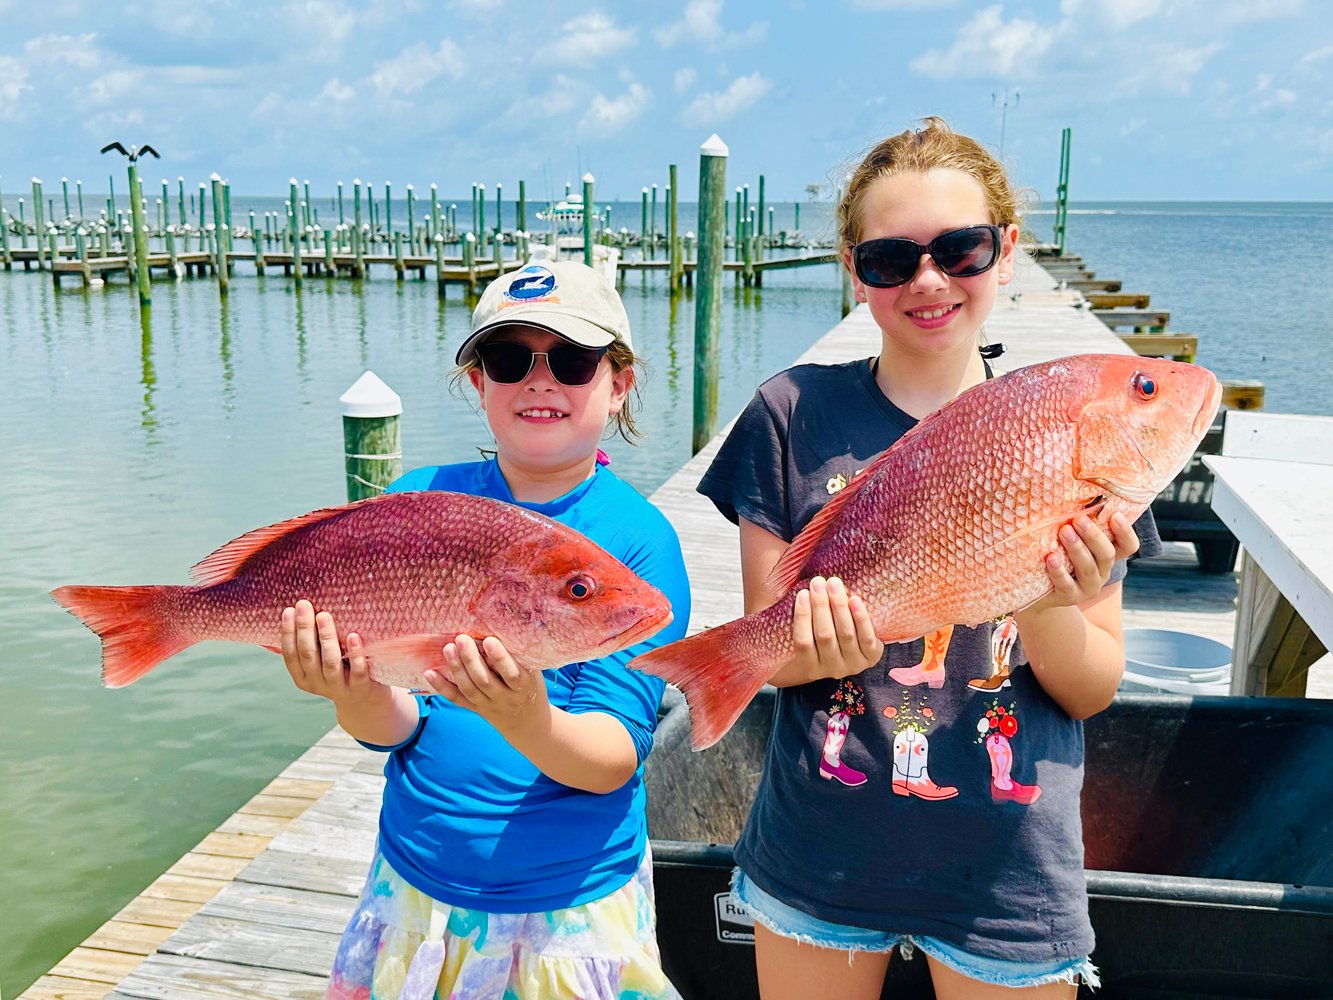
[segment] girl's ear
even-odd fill
[[[611,394],[608,409],[608,417],[614,416],[622,410],[635,381],[635,370],[631,367],[627,367],[613,374],[611,385]]]
[[[842,259],[843,265],[850,274],[855,301],[860,302],[867,302],[866,288],[856,275],[855,270],[852,264],[851,249],[845,247],[842,253]]]
[[[469,380],[478,393],[479,397],[479,405],[482,410],[486,410],[486,404],[485,383],[484,374],[480,366],[472,367],[468,372],[468,376]]]
[[[1017,241],[1019,236],[1019,227],[1014,224],[1002,227],[1001,246],[1001,253],[998,265],[998,283],[1002,285],[1007,284],[1011,281],[1013,276]]]

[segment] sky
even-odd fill
[[[426,191],[432,181],[455,200],[478,182],[541,200],[590,171],[599,197],[637,201],[642,186],[666,183],[668,164],[678,164],[682,200],[695,200],[700,145],[716,132],[729,147],[728,185],[765,181],[769,201],[823,197],[874,142],[936,114],[1000,152],[1016,183],[1049,200],[1057,182],[1062,127],[1072,128],[1071,200],[1333,200],[1333,4],[1315,0],[1057,0],[989,4],[926,0],[638,0],[634,3],[512,0],[219,0],[0,0],[0,191],[12,198],[41,176],[49,196],[64,175],[102,193],[111,170],[121,191],[125,160],[97,152],[107,141],[153,146],[162,157],[140,165],[146,188],[181,175],[190,189],[216,171],[244,195],[283,195],[292,176],[326,193],[341,179]]]

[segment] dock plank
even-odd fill
[[[110,1000],[236,1000],[241,997],[251,1000],[322,1000],[328,975],[315,975],[249,967],[178,955],[157,953],[151,956],[121,982],[109,996]]]

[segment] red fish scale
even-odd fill
[[[356,507],[343,514],[296,529],[259,550],[240,567],[234,579],[216,585],[185,588],[178,592],[175,612],[183,626],[206,638],[272,644],[280,610],[303,598],[332,613],[344,631],[356,630],[367,643],[389,635],[459,631],[469,627],[468,604],[490,579],[487,567],[510,542],[527,528],[522,511],[512,506],[487,507],[479,521],[476,505],[469,505],[472,523],[461,523],[461,505],[434,502],[414,504],[403,516],[386,517],[370,508]]]
[[[1038,366],[1007,378],[1008,393],[967,393],[916,430],[910,447],[897,447],[833,523],[806,563],[798,588],[814,575],[838,575],[865,600],[885,640],[912,639],[948,623],[975,624],[1027,605],[1050,590],[1042,558],[1059,549],[1057,530],[1101,490],[1072,476],[1077,430],[1070,402],[1095,397],[1096,381],[1073,367],[1056,392],[1044,376],[1057,366]],[[1144,507],[1110,496],[1095,520],[1103,524],[1117,509],[1134,518]],[[764,636],[781,637],[785,610],[764,626]],[[1023,531],[1035,522],[1053,519],[1038,530]]]

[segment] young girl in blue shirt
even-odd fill
[[[628,406],[636,373],[627,315],[611,284],[580,262],[534,262],[491,283],[474,311],[472,329],[455,360],[475,390],[497,444],[494,459],[418,469],[391,484],[389,491],[441,489],[501,499],[547,515],[580,531],[663,592],[672,603],[674,621],[656,636],[609,657],[535,675],[516,666],[499,639],[460,637],[442,648],[438,669],[425,672],[434,692],[416,695],[370,681],[357,634],[339,637],[333,617],[303,601],[283,612],[281,623],[283,658],[298,688],[332,700],[340,725],[363,744],[388,754],[376,857],[336,958],[327,998],[575,1000],[678,997],[659,965],[641,769],[651,744],[664,682],[625,667],[635,655],[682,636],[690,615],[688,587],[677,535],[661,513],[609,470],[597,445],[610,425],[629,439],[637,432]]]

